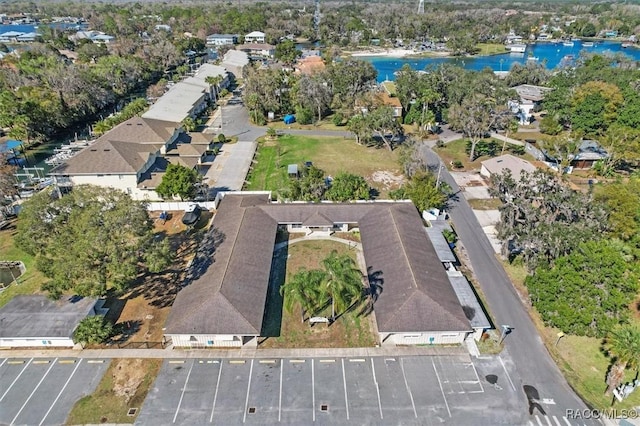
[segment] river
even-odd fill
[[[394,72],[400,69],[405,64],[409,64],[413,69],[421,70],[430,65],[436,65],[444,63],[451,63],[470,70],[481,70],[487,67],[495,71],[508,71],[514,63],[524,64],[535,57],[538,62],[543,63],[549,70],[565,64],[569,64],[583,52],[602,54],[607,53],[621,53],[635,60],[640,60],[640,48],[634,47],[623,48],[621,42],[605,41],[596,41],[592,47],[583,46],[584,41],[575,41],[572,46],[566,46],[561,43],[544,42],[528,45],[526,51],[520,54],[510,53],[489,56],[467,57],[454,57],[393,58],[378,56],[367,57],[363,56],[358,58],[371,62],[377,70],[379,82],[395,79]]]

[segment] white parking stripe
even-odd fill
[[[316,411],[315,402],[315,381],[314,364],[314,360],[312,357],[311,361],[312,361],[311,367],[312,387],[312,410],[313,416],[312,416],[314,423],[315,421],[315,409]]]
[[[472,362],[471,365],[473,369],[477,379],[477,383],[480,385],[481,391],[482,392],[484,392],[484,389],[474,364]],[[472,392],[475,393],[477,392]]]
[[[43,376],[38,383],[29,396],[25,401],[20,409],[11,422],[11,424],[14,424],[16,420],[26,406],[37,390],[51,370],[55,364],[57,358],[52,362],[51,362],[49,367]]]
[[[436,368],[435,363],[432,356],[432,359],[431,357],[433,368],[437,378],[439,385],[449,416],[450,417],[452,417],[450,409],[444,392],[442,384],[440,380],[439,375]]]
[[[244,412],[243,419],[243,423],[247,422],[246,421],[246,416],[248,408],[248,403],[251,385],[252,372],[254,363],[254,362],[253,358],[251,361],[250,372],[247,389]]]
[[[41,426],[45,421],[47,417],[53,408],[71,380],[82,361],[82,359],[79,359],[74,369],[62,388],[55,399],[52,403],[39,424],[39,426]]]
[[[11,384],[6,390],[0,399],[1,402],[7,394],[18,380],[23,373],[29,365],[33,359],[33,358],[26,363],[21,371]]]
[[[1,368],[3,364],[4,365],[7,360],[7,358],[5,358],[2,362],[1,364],[0,362],[0,366]]]
[[[568,419],[565,417],[563,417],[563,419],[567,425],[568,426],[572,426]]]
[[[283,375],[284,363],[282,359],[280,363],[281,365],[280,377],[279,396],[279,405],[278,410],[279,408],[278,416],[278,420],[280,423],[281,419],[282,399],[282,391]]]
[[[218,377],[216,383],[216,387],[215,391],[214,396],[210,418],[210,424],[213,420],[213,419],[218,392],[223,364],[222,359],[220,362],[220,367]]]
[[[502,358],[501,359],[501,356],[498,357],[505,372],[509,382],[514,392],[515,390],[516,392],[516,388],[509,374]]]
[[[556,425],[557,426],[562,426],[560,422],[556,416],[552,416],[553,419]]]
[[[381,418],[382,419],[383,419],[383,415],[381,403],[380,392],[378,383],[375,372],[375,368],[373,360],[371,357],[371,361],[372,371],[374,383],[376,387],[377,394],[379,406],[379,410]]]
[[[536,415],[535,418],[539,426],[544,426],[539,417],[539,416]]]
[[[176,409],[173,419],[173,423],[175,423],[177,418],[178,413],[180,409],[187,386],[193,366],[195,363],[195,361],[193,361],[188,372],[182,391],[177,408]]]
[[[342,367],[343,381],[344,387],[345,403],[347,420],[349,420],[349,409],[347,393],[346,378],[344,364],[344,358],[342,358]]]
[[[403,359],[401,358],[400,360],[400,364],[405,384],[410,397],[411,402],[414,413],[415,418],[417,418],[417,413],[414,401],[412,394],[412,392],[408,383],[405,372],[403,363]]]

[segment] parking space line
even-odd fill
[[[345,402],[347,420],[349,420],[349,409],[347,391],[346,381],[346,377],[344,365],[344,358],[341,359],[342,363],[342,371],[344,388]]]
[[[0,398],[0,403],[18,380],[23,373],[29,365],[33,359],[32,357],[26,364],[18,375]]]
[[[56,359],[55,358],[53,362],[51,362],[49,367],[38,383],[29,396],[25,401],[20,409],[13,419],[10,423],[10,424],[14,424],[16,420],[27,405],[30,400],[38,389],[55,364]]]
[[[195,362],[192,362],[192,363],[189,370],[182,390],[178,405],[175,412],[173,419],[173,423],[175,423],[177,418],[178,413],[180,409],[187,386],[193,366],[194,366]]]
[[[315,381],[314,364],[314,360],[313,358],[311,359],[312,363],[311,367],[312,387],[312,406],[313,420],[315,423],[315,409],[316,411],[315,402]]]
[[[248,408],[248,403],[251,385],[252,372],[253,368],[254,361],[252,358],[251,361],[250,371],[247,389],[244,412],[243,417],[243,423],[247,422],[246,421],[246,417]]]
[[[281,367],[280,376],[279,395],[279,405],[278,410],[279,408],[278,416],[278,420],[280,423],[281,419],[282,399],[282,389],[283,377],[284,363],[280,361]]]
[[[221,359],[220,364],[219,372],[216,383],[216,388],[214,393],[214,397],[212,407],[212,409],[209,422],[213,422],[213,418],[215,409],[219,387],[222,369],[223,367],[223,363]]]
[[[477,382],[480,386],[482,392],[484,392],[484,388],[481,382],[478,374],[474,364],[472,363],[470,363],[473,369],[477,379]],[[477,392],[472,392],[475,393]],[[478,391],[477,393],[479,393]]]
[[[452,417],[450,409],[443,389],[442,384],[439,377],[435,363],[432,356],[432,359],[431,357],[433,368],[437,378],[446,407],[450,418],[451,417]]]
[[[383,418],[383,413],[381,403],[380,392],[378,383],[375,372],[375,368],[373,360],[373,358],[371,358],[371,363],[373,378],[376,389],[378,399],[380,416],[382,420]]]
[[[400,358],[400,364],[403,377],[407,390],[409,394],[415,418],[418,418],[414,400],[413,397],[412,392],[408,383],[405,372],[402,358]]]
[[[498,357],[505,372],[509,382],[514,392],[516,390],[515,386],[508,372],[503,360],[500,355]]]
[[[1,364],[0,362],[0,367],[2,367],[5,363],[5,361],[6,363],[8,359],[6,357],[2,362]]]
[[[82,361],[82,359],[79,359],[71,374],[54,400],[47,411],[39,424],[39,426],[43,425],[46,419],[66,388],[76,372]]]

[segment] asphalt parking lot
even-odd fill
[[[71,409],[77,400],[83,396],[92,393],[101,379],[109,364],[109,360],[93,360],[69,358],[17,359],[0,358],[0,425],[63,425]]]
[[[497,357],[471,362],[467,356],[414,356],[407,357],[244,359],[180,359],[166,360],[138,416],[137,425],[177,424],[296,424],[337,425],[342,424],[391,425],[424,425],[449,424],[464,425],[532,424],[572,425],[561,416],[529,414],[523,402],[521,392],[512,382],[504,365]],[[495,375],[496,380],[487,381],[486,376]]]

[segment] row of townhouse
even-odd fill
[[[204,110],[213,98],[215,89],[207,81],[207,77],[221,76],[220,88],[226,88],[229,83],[229,75],[225,68],[209,64],[203,64],[194,75],[175,85],[140,117],[134,117],[120,124],[101,136],[96,141],[62,164],[53,169],[50,174],[59,186],[89,184],[119,189],[131,195],[132,199],[153,201],[160,199],[155,190],[169,164],[177,164],[197,169],[206,164],[206,155],[212,148],[213,135],[185,132],[181,123],[188,117],[195,118]]]

